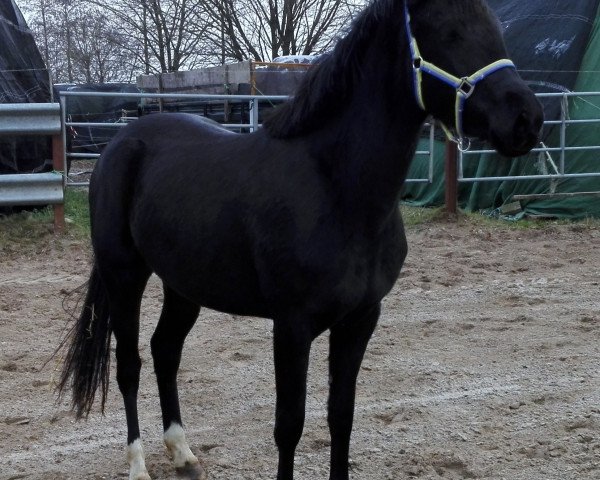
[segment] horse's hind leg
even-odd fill
[[[205,472],[200,465],[198,460],[191,451],[187,443],[182,425],[177,385],[177,372],[179,367],[184,341],[195,322],[200,310],[199,306],[182,297],[165,285],[164,292],[164,302],[162,312],[155,332],[151,341],[151,346],[158,386],[163,419],[164,435],[164,442],[171,455],[178,473],[189,479],[199,480],[206,478]]]
[[[367,345],[377,323],[381,306],[377,304],[366,309],[362,309],[352,314],[340,323],[332,326],[330,336],[330,389],[328,407],[328,420],[331,436],[331,461],[330,480],[348,480],[348,465],[349,447],[354,413],[356,380]]]
[[[114,255],[109,264],[101,255],[97,255],[97,260],[100,271],[109,299],[110,320],[116,342],[117,380],[124,402],[128,433],[127,442],[127,453],[130,470],[130,480],[149,480],[150,478],[146,469],[145,462],[140,436],[137,402],[141,364],[138,348],[140,306],[143,293],[150,273],[144,265],[136,259],[126,258],[116,259]]]

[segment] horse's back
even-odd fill
[[[234,135],[216,122],[206,118],[194,115],[177,113],[144,116],[120,130],[106,148],[97,163],[94,173],[97,182],[111,182],[125,175],[131,181],[131,175],[138,171],[138,167],[149,168],[147,161],[152,158],[151,153],[170,150],[171,156],[175,157],[180,144],[192,140],[200,146],[202,142],[211,142],[216,138]]]

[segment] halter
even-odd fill
[[[442,123],[442,127],[448,139],[458,144],[461,149],[468,150],[470,143],[465,137],[463,127],[463,114],[466,101],[474,92],[477,84],[484,79],[499,70],[506,68],[516,68],[513,62],[508,59],[500,59],[480,69],[470,76],[459,78],[447,72],[422,58],[417,43],[410,26],[410,16],[405,2],[405,12],[406,26],[411,53],[415,95],[418,105],[423,111],[427,111],[424,101],[422,89],[422,74],[426,73],[448,85],[456,91],[455,112],[455,133]]]

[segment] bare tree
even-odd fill
[[[184,68],[191,68],[203,61],[200,46],[205,37],[204,33],[209,27],[202,0],[115,0],[108,2],[101,0],[82,0],[100,9],[117,22],[128,32],[127,43],[123,46],[128,48],[146,73],[159,72],[174,72]]]
[[[214,29],[211,38],[214,44],[221,44],[222,56],[238,60],[253,59],[257,61],[268,60],[284,55],[308,55],[321,52],[329,48],[336,35],[348,22],[352,15],[363,2],[359,0],[355,3],[344,0],[206,0],[211,7]]]
[[[81,83],[90,82],[123,81],[131,79],[131,65],[129,65],[121,47],[124,42],[124,38],[104,14],[97,9],[90,9],[77,0],[30,0],[24,4],[29,17],[29,25],[36,37],[37,43],[42,46],[42,54],[55,82]]]
[[[85,78],[86,83],[101,83],[113,81],[130,80],[132,67],[128,64],[122,45],[125,41],[124,36],[108,20],[104,14],[98,12],[95,16],[89,17],[89,9],[86,21],[74,22],[71,28],[71,55],[74,61],[77,78]]]
[[[231,61],[254,60],[269,60],[282,55],[305,55],[319,53],[329,48],[336,35],[345,25],[365,0],[111,0],[19,0],[29,11],[30,24],[55,79],[60,82],[89,82],[128,81],[134,74],[172,72]]]

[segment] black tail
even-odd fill
[[[109,316],[108,299],[96,266],[94,265],[87,286],[87,292],[81,313],[76,323],[67,334],[59,348],[65,347],[66,351],[60,380],[57,388],[60,398],[67,389],[72,389],[72,406],[78,418],[86,416],[90,413],[98,387],[101,386],[102,398],[101,408],[103,413],[109,384],[111,327]]]

